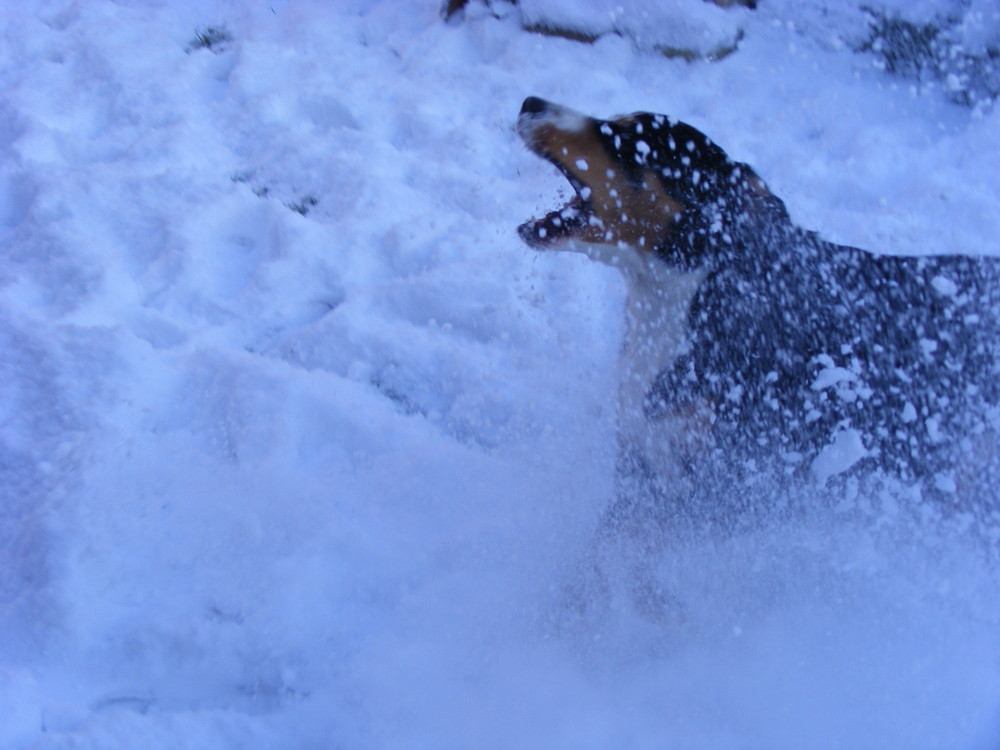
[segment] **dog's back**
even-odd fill
[[[712,449],[735,465],[767,465],[789,475],[811,472],[821,480],[851,468],[855,473],[880,469],[907,482],[920,481],[945,492],[954,486],[956,469],[977,441],[994,428],[995,408],[1000,400],[1000,324],[1000,260],[962,256],[892,257],[829,243],[793,226],[777,205],[772,216],[761,217],[738,238],[742,252],[705,279],[689,311],[689,349],[655,382],[647,398],[647,414],[653,419],[708,403],[713,412]]]

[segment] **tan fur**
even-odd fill
[[[575,236],[579,241],[610,244],[623,243],[644,251],[650,251],[658,240],[669,233],[670,227],[683,209],[682,205],[666,193],[660,180],[650,169],[646,171],[639,186],[626,177],[619,165],[587,131],[558,128],[554,123],[547,123],[534,128],[531,139],[532,147],[555,162],[586,187],[582,197],[591,202],[596,220]]]

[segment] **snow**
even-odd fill
[[[859,431],[852,429],[845,429],[838,432],[833,439],[814,459],[811,467],[818,483],[824,486],[830,478],[847,471],[868,454],[864,444],[864,437]]]
[[[680,51],[700,56],[720,54],[734,45],[741,34],[747,11],[742,8],[725,10],[710,3],[692,3],[687,0],[660,0],[656,3],[645,0],[591,0],[584,4],[572,0],[519,0],[518,9],[525,25],[553,31],[574,33],[596,38],[608,34],[619,34],[628,39],[637,49],[652,50],[674,54]]]
[[[617,272],[576,255],[536,253],[519,242],[515,227],[565,198],[564,179],[520,144],[512,128],[523,97],[536,94],[597,116],[647,109],[687,120],[758,171],[799,222],[835,240],[897,253],[999,253],[1000,109],[955,106],[940,86],[887,76],[871,57],[831,40],[864,23],[842,6],[824,16],[820,3],[761,2],[758,10],[630,3],[625,29],[646,28],[640,13],[661,6],[722,37],[742,28],[741,49],[718,62],[671,60],[614,33],[587,44],[525,32],[520,15],[470,4],[462,18],[443,23],[436,3],[383,0],[149,3],[40,1],[6,6],[0,25],[0,738],[2,748],[510,748],[995,747],[1000,735],[1000,606],[995,569],[975,535],[935,523],[919,496],[907,504],[855,487],[832,509],[738,533],[678,536],[654,573],[676,604],[675,617],[654,620],[633,608],[625,581],[603,589],[585,576],[595,528],[611,497],[623,287]],[[858,436],[846,436],[824,473],[857,456]],[[229,40],[203,49],[191,43],[210,27]],[[523,0],[523,13],[571,6]]]

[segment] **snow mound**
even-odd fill
[[[760,172],[800,222],[838,240],[894,252],[996,252],[1000,113],[975,118],[933,92],[896,87],[862,55],[817,43],[758,11],[683,5],[718,40],[746,30],[738,52],[710,65],[643,53],[611,31],[590,46],[525,32],[518,14],[467,14],[466,24],[443,24],[434,2],[287,0],[76,3],[8,3],[0,17],[0,745],[4,748],[380,748],[779,747],[992,748],[1000,731],[996,574],[968,535],[930,534],[903,506],[860,494],[836,513],[727,537],[680,538],[652,571],[678,609],[659,622],[632,608],[631,579],[589,587],[584,609],[569,606],[566,591],[586,570],[595,528],[613,493],[615,395],[623,287],[613,270],[525,249],[514,228],[551,201],[564,180],[520,145],[512,126],[523,97],[536,92],[597,116],[646,109],[688,119]],[[679,4],[633,4],[630,12],[666,24]],[[588,28],[613,30],[605,5],[586,7]],[[621,24],[650,46],[664,40],[623,18]]]
[[[745,8],[722,8],[714,4],[697,0],[595,0],[585,3],[568,0],[517,0],[515,12],[526,29],[544,34],[591,42],[607,35],[616,35],[628,39],[637,50],[690,59],[703,58],[720,58],[732,52],[741,38],[747,17]],[[500,2],[492,4],[494,9],[501,8]]]

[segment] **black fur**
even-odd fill
[[[646,411],[652,419],[707,403],[713,418],[712,448],[739,462],[752,459],[806,469],[839,430],[857,430],[869,454],[855,469],[880,468],[905,480],[931,480],[943,485],[971,447],[969,439],[992,427],[993,409],[1000,400],[997,313],[1000,289],[996,260],[961,256],[903,257],[880,256],[855,248],[831,244],[793,225],[777,202],[748,221],[726,221],[733,241],[704,259],[711,269],[688,312],[688,350],[656,381],[647,398]]]
[[[710,447],[731,466],[779,467],[801,473],[841,429],[857,430],[868,452],[854,471],[878,468],[907,481],[927,481],[930,486],[947,488],[979,436],[993,433],[1000,394],[1000,262],[996,258],[943,255],[923,257],[888,256],[827,242],[793,224],[782,201],[767,191],[747,166],[735,163],[707,138],[681,122],[655,128],[656,116],[642,115],[643,134],[666,188],[687,206],[671,232],[658,243],[656,251],[667,264],[709,271],[689,309],[686,352],[657,379],[646,400],[647,415],[654,419],[707,405],[711,416]],[[634,137],[621,140],[621,157],[634,160]]]

